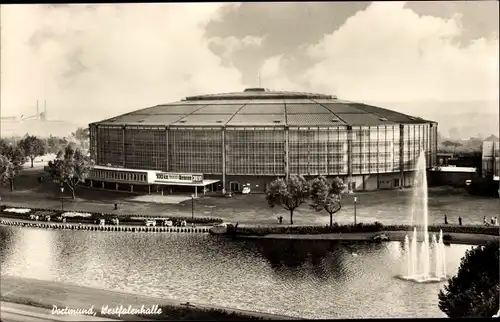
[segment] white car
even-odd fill
[[[146,226],[154,226],[152,227],[156,226],[156,221],[154,220],[149,220],[148,219],[144,220],[145,227]]]
[[[244,187],[242,190],[242,194],[249,194],[251,191],[252,190],[248,187]]]

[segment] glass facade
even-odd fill
[[[400,162],[399,150],[400,138],[399,125],[383,125],[381,126],[370,126],[352,127],[351,135],[352,143],[352,174],[364,174],[379,173],[398,172],[400,167],[399,160]]]
[[[314,175],[347,175],[349,171],[349,139],[351,146],[351,171],[353,175],[397,172],[415,170],[420,151],[425,150],[428,167],[435,165],[437,161],[437,123],[425,124],[392,124],[372,126],[354,126],[349,130],[347,126],[307,127],[291,127],[287,130],[283,127],[228,127],[223,130],[221,127],[173,127],[169,128],[148,126],[120,126],[90,125],[91,154],[99,165],[171,172],[198,173],[222,175],[223,170],[223,159],[225,155],[226,175],[286,175],[286,153],[288,141],[288,169],[290,174]]]
[[[168,154],[167,137],[167,132],[165,127],[127,127],[125,131],[125,167],[131,169],[159,170],[164,170],[168,169],[167,158]]]
[[[182,172],[189,172],[209,174],[222,174],[222,130],[219,128],[171,128],[169,131],[169,149],[170,153],[169,157],[170,165],[165,171]]]
[[[268,127],[266,128],[230,128],[226,129],[225,136],[226,174],[237,175],[285,175],[285,132],[283,128],[278,128]]]
[[[140,182],[147,183],[147,173],[143,172],[133,171],[120,171],[95,169],[91,171],[89,179],[107,181],[111,180],[114,181],[120,181],[134,183]]]
[[[347,174],[348,169],[347,166],[348,150],[347,139],[347,127],[299,127],[299,128],[289,128],[289,168],[290,174],[315,175],[336,175]]]
[[[97,164],[107,166],[115,166],[124,167],[124,149],[123,135],[124,129],[120,126],[99,126],[97,132],[98,137],[97,142]]]

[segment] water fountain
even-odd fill
[[[425,152],[423,150],[418,157],[417,170],[414,183],[414,191],[412,215],[412,224],[415,225],[411,237],[406,234],[404,243],[406,255],[405,260],[406,267],[404,276],[400,276],[404,279],[420,283],[439,282],[446,279],[446,268],[445,251],[443,239],[443,233],[441,229],[437,237],[434,233],[430,239],[428,228],[428,199]],[[434,262],[434,269],[432,269],[431,262]]]

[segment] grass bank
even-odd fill
[[[130,305],[134,308],[139,308],[143,305],[149,307],[156,305],[163,310],[160,314],[143,316],[137,315],[121,315],[119,319],[135,321],[140,320],[234,320],[242,321],[247,320],[287,320],[293,318],[284,316],[220,307],[213,305],[201,305],[195,304],[191,306],[182,305],[180,301],[126,293],[116,291],[97,289],[51,281],[45,281],[34,279],[2,275],[1,301],[52,309],[52,306],[87,309],[93,306],[98,315],[102,306],[116,307],[122,305],[126,308]],[[102,317],[118,319],[116,315],[101,314]]]

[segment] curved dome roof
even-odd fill
[[[262,88],[250,88],[240,92],[204,95],[186,97],[181,101],[142,109],[99,122],[99,124],[120,125],[189,126],[302,126],[365,125],[369,126],[398,124],[403,123],[427,123],[431,121],[382,108],[365,104],[339,100],[336,96],[313,93],[272,91]]]

